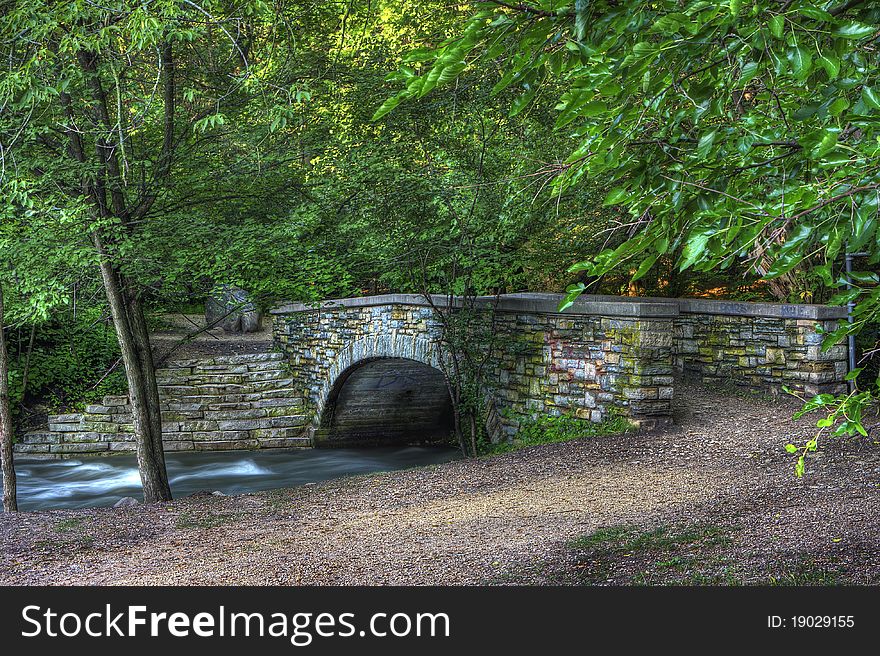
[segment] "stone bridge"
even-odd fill
[[[831,331],[845,315],[845,309],[811,305],[787,305],[706,300],[585,296],[563,313],[556,311],[562,296],[551,294],[515,294],[477,299],[485,359],[483,395],[489,400],[486,427],[493,440],[512,436],[523,417],[568,415],[599,422],[615,411],[647,429],[671,421],[676,382],[688,374],[707,382],[777,392],[784,386],[810,394],[843,391],[848,362],[845,344],[821,351],[822,331]],[[272,311],[274,352],[175,362],[156,372],[163,412],[163,440],[168,451],[275,448],[430,441],[449,437],[453,412],[444,376],[449,362],[437,313],[423,296],[398,294],[282,306]],[[15,445],[16,453],[56,456],[133,451],[130,409],[126,396],[109,396],[83,413],[50,416],[48,430],[26,434]],[[432,297],[433,305],[448,315],[447,297]]]
[[[819,329],[831,331],[845,314],[841,308],[702,300],[585,296],[563,313],[559,313],[560,294],[514,294],[478,299],[477,304],[490,324],[484,391],[491,404],[487,425],[493,440],[513,434],[522,418],[539,414],[569,415],[598,422],[617,411],[647,429],[671,421],[676,379],[688,372],[707,382],[720,382],[776,392],[784,385],[810,393],[842,391],[846,367],[845,345],[822,353]],[[427,438],[448,431],[450,410],[442,372],[446,369],[440,320],[424,296],[396,294],[325,302],[318,305],[290,304],[273,310],[275,347],[287,356],[294,385],[301,393],[316,443],[364,443],[405,433],[421,433]],[[432,304],[446,312],[448,300],[437,295]]]

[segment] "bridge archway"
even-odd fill
[[[315,446],[353,446],[437,443],[448,441],[453,429],[453,409],[443,374],[434,367],[412,359],[389,357],[374,357],[360,360],[340,374],[331,388],[326,400],[315,435]]]
[[[451,404],[441,369],[439,352],[433,339],[395,331],[388,334],[373,334],[352,340],[335,353],[320,389],[314,389],[312,399],[315,409],[313,435],[315,446],[345,446],[357,444],[386,444],[418,442],[420,434],[428,436],[425,440],[430,441],[446,428],[447,409],[450,417],[447,435],[451,430]],[[349,421],[359,397],[365,402],[361,409],[370,413],[369,421],[362,424],[362,430]],[[394,423],[368,410],[368,404],[376,404],[387,412],[395,408]],[[400,430],[400,424],[411,422],[408,432]],[[415,412],[419,405],[428,405],[422,413]],[[415,408],[405,410],[404,401]],[[342,428],[348,431],[347,438]]]

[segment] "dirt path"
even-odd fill
[[[238,333],[228,334],[222,328],[216,327],[205,330],[206,322],[204,314],[164,314],[159,320],[159,325],[150,335],[155,357],[162,358],[168,355],[169,360],[180,360],[206,358],[218,355],[229,355],[265,352],[271,350],[272,334],[272,326],[270,317],[264,317],[260,331],[242,334]]]
[[[590,439],[518,451],[506,455],[239,496],[191,498],[145,508],[29,513],[0,517],[0,584],[387,584],[606,583],[656,582],[682,582],[673,575],[723,571],[728,578],[734,562],[736,580],[715,577],[706,582],[762,583],[785,568],[806,562],[834,568],[834,582],[872,583],[880,580],[880,521],[875,510],[880,499],[880,449],[871,441],[835,443],[809,465],[806,478],[795,480],[784,442],[811,434],[811,422],[789,423],[792,402],[726,396],[698,386],[682,389],[676,425],[660,432]],[[590,541],[573,550],[572,539],[623,525],[628,532]],[[696,536],[681,531],[694,527],[712,527]]]

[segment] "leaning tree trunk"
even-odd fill
[[[2,287],[0,287],[0,460],[2,462],[3,498],[3,507],[6,512],[12,512],[17,511],[17,498],[16,479],[13,460],[12,426],[9,402],[8,367],[9,363],[8,352],[3,329],[3,296]]]
[[[147,329],[142,306],[132,290],[123,291],[121,276],[112,264],[98,233],[93,233],[93,241],[100,257],[100,266],[103,282],[120,347],[128,385],[139,470],[145,503],[168,501],[172,498],[165,465],[161,427],[161,412]]]
[[[142,306],[136,289],[127,285],[112,252],[113,243],[105,244],[101,233],[97,228],[90,236],[99,258],[102,279],[121,352],[128,385],[139,470],[145,501],[149,503],[171,500],[171,493],[165,466],[161,427],[161,412],[148,334]],[[95,218],[103,220],[114,218],[129,232],[131,220],[144,218],[158,193],[148,193],[134,209],[127,206],[117,147],[108,136],[117,132],[110,117],[106,93],[101,83],[98,53],[84,50],[77,53],[77,60],[88,86],[91,102],[85,105],[86,118],[99,127],[95,144],[96,164],[102,175],[82,178],[82,194],[93,205]],[[172,49],[169,43],[163,45],[161,54],[165,104],[162,150],[158,160],[157,179],[163,180],[169,176],[174,144],[175,85]],[[68,93],[61,92],[59,99],[66,121],[70,155],[81,164],[87,164],[86,145],[79,130],[74,129],[77,107]]]

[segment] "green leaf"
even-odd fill
[[[865,85],[862,89],[862,95],[861,97],[864,103],[875,109],[880,109],[880,95],[871,87]]]
[[[832,51],[826,51],[819,55],[818,60],[819,64],[824,68],[827,74],[830,79],[836,79],[840,70],[840,61],[836,54]]]
[[[827,305],[838,306],[844,305],[856,299],[861,293],[861,289],[857,288],[845,291],[834,295],[827,301]]]
[[[660,254],[650,254],[647,258],[643,260],[635,273],[631,279],[634,282],[640,279],[647,274],[658,258]]]
[[[508,116],[512,118],[522,112],[529,104],[536,94],[537,87],[533,87],[515,99],[511,106]]]
[[[629,197],[629,191],[621,186],[613,189],[607,194],[603,203],[606,206],[619,204]]]
[[[718,131],[712,131],[700,137],[697,147],[696,152],[698,159],[705,159],[711,149]]]
[[[838,116],[849,107],[849,101],[843,97],[839,97],[833,102],[829,108],[829,113],[833,116]]]
[[[608,108],[605,102],[597,101],[592,101],[584,104],[580,109],[578,113],[587,117],[593,117],[607,113]]]
[[[793,454],[797,452],[798,451],[797,447],[793,444],[785,444],[785,448],[788,453]]]
[[[843,380],[848,381],[855,380],[863,370],[865,368],[855,368],[847,373]]]
[[[833,21],[833,17],[831,13],[818,7],[808,5],[806,6],[799,7],[797,11],[801,14],[810,18],[825,22]]]
[[[808,76],[812,68],[812,57],[809,51],[800,46],[796,46],[789,50],[787,57],[791,65],[792,71],[795,77],[802,80]]]
[[[820,158],[835,148],[837,144],[839,129],[825,129],[818,143],[813,148],[811,153],[814,158]]]
[[[864,284],[877,284],[880,280],[877,273],[873,272],[866,272],[854,271],[846,275],[852,280]]]
[[[586,288],[583,283],[577,283],[579,284],[569,286],[566,290],[566,294],[560,303],[558,311],[562,312],[572,306],[578,297],[583,293]]]
[[[772,35],[777,39],[782,39],[783,35],[784,25],[784,18],[781,14],[777,14],[772,17],[768,22],[769,27]]]
[[[376,111],[372,117],[371,121],[375,121],[381,118],[393,110],[400,103],[404,96],[404,92],[387,99]]]
[[[683,250],[678,270],[683,271],[690,267],[703,257],[705,253],[707,244],[711,234],[707,232],[691,235]]]
[[[745,84],[753,79],[757,73],[759,66],[757,62],[749,62],[742,67],[740,77],[740,83]]]
[[[871,35],[880,29],[876,26],[867,25],[856,21],[853,21],[836,27],[832,32],[833,35],[839,37],[847,39],[861,39]]]

